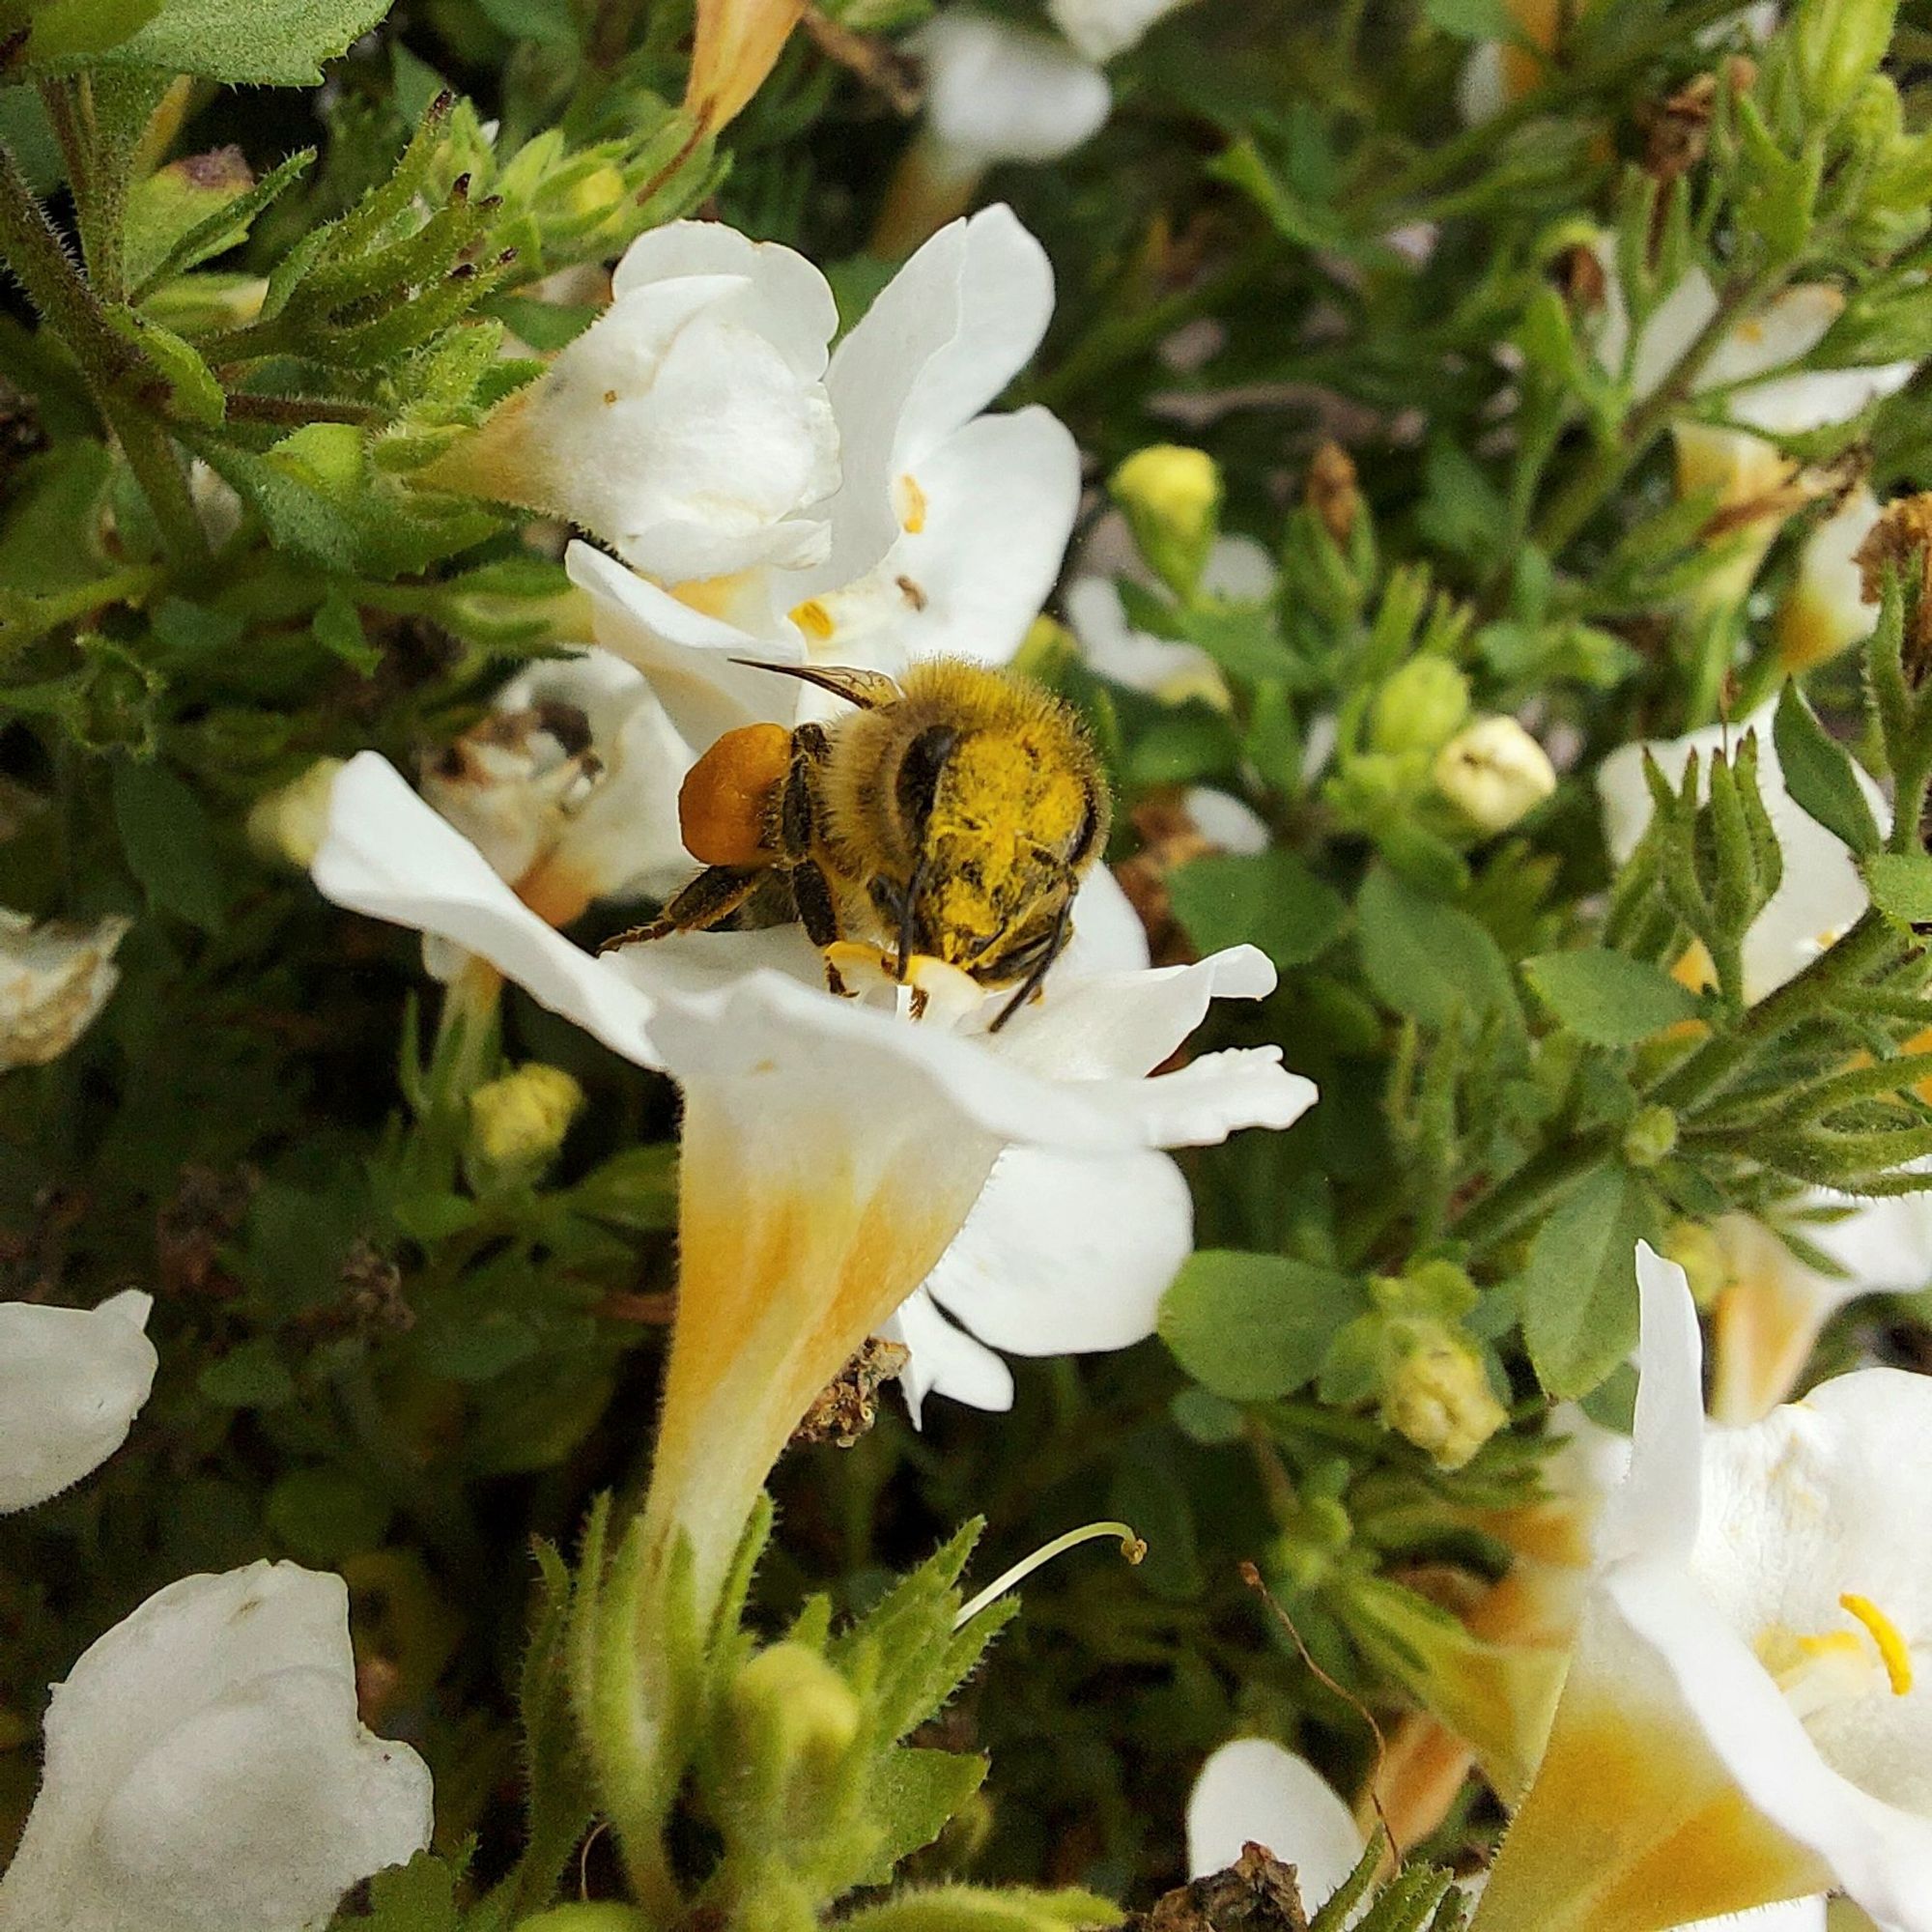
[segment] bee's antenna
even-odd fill
[[[899,701],[903,695],[895,681],[883,673],[864,668],[787,664],[734,658],[731,663],[786,676],[824,690],[864,709],[877,709]]]

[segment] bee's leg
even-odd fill
[[[823,951],[843,938],[834,895],[822,869],[809,859],[795,866],[789,875],[797,912],[810,941]],[[829,989],[838,997],[849,997],[849,990],[836,965],[828,957],[826,971]]]
[[[717,925],[738,909],[765,877],[764,868],[708,867],[678,892],[650,922],[615,934],[599,945],[599,954],[638,943],[660,939],[677,931],[707,930]]]
[[[819,829],[816,780],[830,753],[830,737],[823,724],[808,724],[797,726],[791,734],[792,757],[779,797],[777,833],[780,849],[794,862],[807,861],[812,854]]]
[[[1051,929],[1039,940],[1010,956],[1009,963],[1016,966],[1026,961],[1026,974],[1012,997],[992,1022],[989,1032],[999,1032],[1023,1006],[1038,994],[1049,970],[1071,937],[1068,905],[1062,903]]]
[[[916,906],[923,867],[923,860],[907,885],[902,887],[887,877],[876,875],[867,882],[867,890],[875,909],[884,923],[896,931],[895,977],[902,982],[907,979],[910,963],[918,949]]]

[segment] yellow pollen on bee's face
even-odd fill
[[[789,613],[791,619],[809,638],[817,642],[829,641],[835,631],[834,620],[822,602],[816,599],[809,599],[794,607]]]
[[[898,479],[898,519],[903,529],[910,534],[920,534],[924,527],[927,511],[927,500],[923,492],[911,473],[902,473]]]

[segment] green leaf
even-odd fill
[[[1168,874],[1167,884],[1175,915],[1203,953],[1248,942],[1260,947],[1278,967],[1288,969],[1315,960],[1337,938],[1348,919],[1348,904],[1335,890],[1318,877],[1291,851],[1275,848],[1256,855],[1212,854],[1185,863]]]
[[[219,931],[224,922],[226,898],[210,823],[195,793],[167,765],[123,759],[115,765],[112,785],[114,814],[128,867],[155,906],[170,911],[210,932]]]
[[[417,1854],[407,1865],[379,1872],[370,1882],[370,1914],[354,1921],[365,1932],[456,1932],[460,1921],[456,1899],[460,1868],[427,1852]]]
[[[21,464],[11,480],[8,522],[0,537],[0,584],[40,597],[84,584],[100,575],[107,565],[101,547],[101,501],[115,466],[106,446],[89,440],[66,440]]]
[[[1588,1175],[1544,1222],[1534,1240],[1522,1288],[1524,1339],[1543,1387],[1554,1398],[1575,1400],[1590,1393],[1632,1352],[1637,1341],[1638,1312],[1634,1262],[1637,1241],[1657,1238],[1657,1212],[1648,1189],[1628,1172],[1611,1166]]]
[[[1629,1046],[1697,1013],[1700,1005],[1695,996],[1658,966],[1604,948],[1537,955],[1522,961],[1522,970],[1534,990],[1565,1028],[1594,1044],[1614,1047]]]
[[[936,1839],[947,1824],[972,1800],[986,1776],[988,1761],[980,1755],[927,1748],[903,1747],[891,1750],[876,1766],[869,1780],[867,1798],[867,1821],[884,1834],[868,1870],[855,1882],[863,1887],[888,1884],[898,1861]]]
[[[1472,42],[1517,43],[1522,39],[1522,28],[1503,0],[1426,0],[1425,14],[1433,25],[1455,38]]]
[[[1861,867],[1875,905],[1887,917],[1904,925],[1914,925],[1932,922],[1932,857],[1921,851],[1899,853],[1878,852],[1864,859]]]
[[[30,36],[20,56],[24,65],[46,68],[98,59],[127,42],[158,13],[163,0],[49,0],[34,13]]]
[[[1318,1374],[1337,1333],[1369,1307],[1365,1293],[1352,1277],[1280,1256],[1227,1250],[1205,1250],[1190,1257],[1161,1301],[1156,1329],[1183,1368],[1210,1392],[1236,1402],[1274,1399],[1305,1384]]]
[[[1885,842],[1849,753],[1825,732],[1792,682],[1785,683],[1775,716],[1774,739],[1786,788],[1803,810],[1860,855],[1878,852]]]
[[[258,1335],[204,1367],[196,1382],[202,1394],[218,1405],[239,1408],[270,1408],[286,1404],[295,1395],[295,1384],[272,1339]]]
[[[297,1556],[331,1568],[349,1556],[380,1546],[391,1519],[391,1506],[354,1478],[333,1467],[312,1466],[291,1469],[277,1480],[268,1495],[265,1513],[269,1524]]]
[[[1369,872],[1356,904],[1363,969],[1374,992],[1389,1009],[1439,1029],[1459,1012],[1474,1018],[1496,1009],[1520,1018],[1510,969],[1492,935],[1472,916],[1416,890],[1379,865]]]
[[[311,86],[323,81],[322,62],[341,55],[353,42],[375,27],[387,14],[392,0],[169,0],[134,34],[93,57],[105,63],[151,68],[234,85]]]

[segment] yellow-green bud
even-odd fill
[[[1674,1222],[1667,1230],[1662,1244],[1663,1256],[1684,1268],[1694,1301],[1700,1309],[1710,1310],[1730,1282],[1731,1266],[1721,1238],[1713,1228],[1702,1222],[1686,1219]]]
[[[1414,1323],[1385,1373],[1380,1410],[1383,1423],[1429,1455],[1437,1466],[1448,1471],[1463,1467],[1508,1420],[1506,1411],[1494,1394],[1482,1362],[1467,1343],[1439,1323]]]
[[[1218,532],[1222,481],[1218,467],[1207,452],[1185,446],[1163,444],[1145,447],[1124,460],[1113,473],[1109,488],[1127,518],[1142,556],[1173,592],[1183,601],[1193,596]]]
[[[1371,708],[1369,741],[1377,752],[1395,754],[1410,752],[1434,753],[1463,724],[1469,711],[1469,683],[1465,674],[1443,657],[1427,654],[1405,663],[1381,686]]]
[[[1433,772],[1437,790],[1476,827],[1490,834],[1507,830],[1555,791],[1556,774],[1542,747],[1515,719],[1503,715],[1479,718],[1449,740],[1438,753]]]
[[[863,1715],[858,1697],[836,1667],[810,1645],[787,1639],[761,1650],[737,1671],[727,1693],[731,1719],[740,1735],[748,1759],[777,1785],[800,1774],[811,1778],[831,1771],[857,1739]]]
[[[1677,1139],[1677,1116],[1667,1107],[1655,1105],[1642,1109],[1626,1127],[1623,1144],[1624,1156],[1633,1167],[1643,1169],[1656,1166],[1674,1151]]]
[[[283,862],[298,870],[306,870],[314,859],[327,829],[329,803],[336,775],[343,769],[344,761],[333,757],[317,758],[298,778],[258,799],[246,814],[245,831],[250,845],[264,860]]]
[[[470,1155],[497,1172],[539,1169],[556,1153],[584,1099],[581,1085],[563,1069],[541,1063],[529,1063],[474,1090],[469,1097]]]

